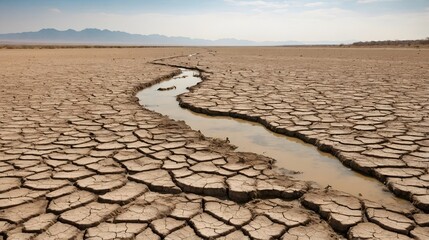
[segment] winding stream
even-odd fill
[[[332,188],[346,192],[356,196],[360,195],[364,198],[381,203],[392,204],[402,200],[396,197],[385,189],[384,185],[375,179],[357,173],[343,166],[340,161],[330,154],[319,151],[315,146],[305,143],[298,139],[271,132],[260,124],[229,117],[217,117],[196,113],[180,107],[175,97],[188,91],[187,88],[195,85],[202,81],[197,71],[182,69],[182,73],[171,79],[142,90],[137,95],[142,106],[153,111],[166,115],[175,120],[182,120],[194,130],[200,130],[205,136],[223,139],[228,137],[231,143],[237,147],[237,151],[252,152],[260,154],[276,159],[276,165],[280,168],[291,170],[292,171],[283,171],[297,179],[315,182],[323,187],[330,185]],[[167,88],[175,85],[175,89],[167,91],[158,91],[157,88]],[[300,174],[292,174],[293,170]]]

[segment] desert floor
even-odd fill
[[[429,161],[429,50],[410,49],[320,48],[185,48],[77,49],[2,49],[0,53],[0,239],[313,239],[428,239],[429,232],[429,176],[427,172]],[[184,107],[211,115],[226,115],[261,123],[273,131],[299,138],[335,155],[345,165],[356,171],[380,180],[399,197],[409,200],[385,205],[329,188],[321,189],[314,184],[279,174],[271,160],[261,155],[237,152],[224,140],[207,138],[187,125],[143,108],[135,97],[137,91],[178,74],[177,66],[201,69],[204,81],[179,99]]]

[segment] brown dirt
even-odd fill
[[[205,138],[182,123],[173,121],[139,106],[133,97],[138,86],[152,84],[174,74],[175,68],[150,64],[157,59],[194,53],[197,49],[175,48],[145,48],[141,49],[108,49],[0,50],[0,80],[0,238],[17,239],[161,239],[217,238],[232,239],[296,239],[300,236],[328,239],[363,238],[369,233],[361,230],[369,227],[381,238],[405,238],[426,235],[427,214],[411,205],[385,206],[369,202],[337,191],[311,189],[307,183],[276,175],[267,161],[261,161],[253,154],[240,154],[226,148],[221,151],[214,147],[222,143]],[[350,62],[356,57],[374,64],[379,56],[371,52],[360,52],[352,57],[340,50],[329,52],[319,49],[308,50],[292,49],[288,56],[290,66],[281,61],[285,53],[271,48],[214,49],[221,52],[220,57],[201,49],[200,66],[211,71],[224,73],[227,78],[243,68],[270,70],[271,66],[293,67],[300,66],[313,74],[319,68],[314,57],[321,55],[336,59],[343,58]],[[271,81],[278,77],[268,72],[262,72],[264,81]],[[414,64],[426,64],[420,56],[411,56]],[[410,60],[408,51],[405,55],[393,53]],[[175,62],[176,58],[165,60]],[[301,57],[307,55],[305,62]]]

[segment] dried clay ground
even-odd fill
[[[144,48],[140,49],[50,49],[0,50],[0,239],[299,239],[429,239],[429,177],[427,173],[429,158],[429,51],[412,49],[261,48]],[[383,205],[330,189],[319,189],[313,184],[279,175],[266,157],[249,153],[237,153],[224,141],[207,138],[186,125],[145,109],[137,103],[135,95],[138,90],[177,74],[177,69],[172,65],[203,69],[204,81],[180,99],[182,105],[196,111],[214,115],[227,115],[259,122],[274,131],[298,137],[336,155],[347,166],[385,182],[390,190],[409,201],[393,205]]]

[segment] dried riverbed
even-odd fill
[[[164,80],[175,73],[175,68],[150,64],[157,59],[178,59],[170,56],[187,55],[197,50],[185,48],[111,48],[105,49],[50,49],[0,50],[0,188],[0,239],[34,239],[38,240],[73,239],[296,239],[304,238],[335,239],[362,239],[376,237],[383,239],[398,239],[423,238],[427,235],[428,215],[410,204],[404,203],[382,205],[337,191],[311,188],[307,182],[277,174],[269,160],[262,156],[231,151],[230,145],[206,137],[188,126],[140,106],[134,96],[136,90]],[[273,54],[260,56],[268,60]],[[234,54],[235,48],[229,48]]]
[[[366,49],[314,48],[217,48],[210,52],[192,57],[180,57],[158,61],[156,63],[179,66],[196,67],[209,72],[207,79],[191,92],[180,96],[181,103],[194,111],[215,115],[230,116],[260,123],[273,131],[299,138],[335,155],[341,162],[354,170],[375,178],[386,185],[396,195],[409,200],[419,208],[429,212],[428,172],[429,158],[429,127],[428,62],[429,51],[417,49]]]
[[[201,131],[205,136],[228,140],[232,144],[237,147],[237,151],[250,152],[264,155],[277,160],[275,164],[280,174],[290,175],[297,179],[315,182],[324,188],[329,187],[339,190],[377,202],[394,204],[401,200],[396,197],[386,189],[384,185],[376,180],[350,170],[344,166],[330,154],[319,151],[315,146],[305,143],[298,139],[271,132],[260,124],[229,117],[213,116],[193,112],[179,106],[176,96],[188,92],[188,89],[193,87],[202,81],[199,72],[194,70],[181,69],[182,73],[170,79],[144,89],[137,94],[141,104],[146,108],[168,116],[173,119],[183,121],[193,129]],[[162,89],[171,89],[168,91],[158,91]]]

